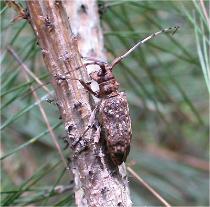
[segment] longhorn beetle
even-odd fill
[[[178,29],[180,27],[170,27],[170,28],[159,31],[151,35],[140,41],[136,44],[124,54],[114,59],[111,64],[98,60],[94,58],[85,58],[92,61],[84,64],[85,66],[94,64],[99,66],[101,70],[90,73],[91,79],[97,82],[99,86],[99,91],[95,92],[91,89],[90,85],[82,80],[79,80],[83,87],[96,97],[100,98],[101,100],[94,110],[90,119],[90,123],[87,127],[82,136],[86,133],[89,128],[93,126],[95,117],[97,116],[100,125],[104,134],[106,142],[107,148],[109,154],[111,159],[115,165],[119,165],[126,160],[128,154],[130,150],[131,134],[131,122],[130,118],[128,105],[125,93],[119,91],[119,84],[114,77],[112,72],[113,68],[125,58],[138,47],[139,47],[147,41],[152,39],[156,36],[162,33],[170,33],[174,34]],[[76,68],[78,69],[82,67]]]

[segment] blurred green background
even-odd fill
[[[163,28],[179,25],[180,29],[172,36],[162,35],[145,44],[134,52],[113,70],[121,86],[121,90],[127,93],[132,121],[133,137],[131,151],[126,163],[158,192],[163,198],[173,206],[209,206],[209,149],[208,100],[210,88],[209,79],[209,23],[207,19],[209,5],[209,1],[128,1],[99,1],[100,18],[104,33],[107,55],[110,60],[122,54],[139,40]],[[58,138],[64,136],[64,129],[59,117],[59,113],[56,106],[46,101],[46,92],[36,82],[32,77],[27,81],[16,60],[6,51],[9,45],[13,48],[20,58],[37,77],[47,84],[49,78],[36,39],[30,26],[25,20],[12,23],[16,13],[1,0],[1,121],[1,205],[20,206],[30,205],[37,206],[65,206],[74,205],[71,177],[65,168],[53,143],[39,109],[30,89],[31,85],[35,88],[49,121],[57,136],[59,144],[64,147],[63,140]],[[133,177],[129,175],[131,195],[134,206],[157,206],[162,204]],[[64,156],[68,157],[68,150],[63,151]],[[53,90],[50,84],[48,84],[49,91]]]

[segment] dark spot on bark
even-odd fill
[[[101,157],[97,155],[96,154],[96,159],[99,164],[101,169],[103,170],[104,168],[103,164],[101,160]]]
[[[101,193],[104,200],[106,199],[107,191],[108,193],[108,188],[107,187],[103,187],[101,190]]]
[[[48,16],[46,16],[45,21],[45,25],[49,32],[52,32],[50,31],[54,30],[54,26],[52,22],[51,21]]]
[[[123,202],[118,202],[117,206],[121,207],[122,205],[123,207],[122,203]]]
[[[74,125],[72,124],[68,126],[68,132],[69,134],[72,130]]]
[[[83,4],[80,6],[80,12],[87,14],[87,6]]]
[[[60,0],[55,0],[55,5],[59,7],[62,6],[62,1]]]
[[[101,194],[105,194],[108,190],[107,187],[103,187],[101,190]]]
[[[69,92],[66,93],[67,97],[70,97],[71,93]]]
[[[81,108],[82,104],[80,101],[78,101],[74,103],[74,108],[77,109]]]
[[[88,173],[89,177],[89,179],[92,183],[93,182],[96,180],[97,176],[98,175],[94,174],[94,172],[90,170]]]
[[[98,1],[98,12],[101,19],[102,17],[106,11],[107,10],[107,6],[106,6],[104,1]]]

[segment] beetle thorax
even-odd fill
[[[107,65],[103,68],[102,68],[98,71],[94,72],[90,74],[91,78],[96,81],[99,85],[99,96],[100,98],[110,96],[116,96],[118,94],[119,84],[114,77],[112,73],[111,67],[108,65]]]

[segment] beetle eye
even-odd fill
[[[100,70],[99,71],[97,74],[98,76],[102,76],[106,75],[106,71]]]

